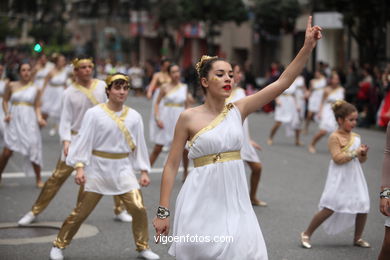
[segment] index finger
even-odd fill
[[[309,16],[307,23],[307,29],[311,29],[312,21],[312,16]]]

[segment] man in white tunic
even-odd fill
[[[107,100],[105,89],[106,85],[104,81],[92,78],[93,69],[94,65],[91,59],[87,58],[77,59],[73,60],[74,73],[77,80],[69,86],[64,93],[63,105],[59,129],[60,138],[63,146],[60,159],[58,161],[56,167],[51,176],[46,182],[39,196],[29,212],[22,217],[17,224],[21,225],[25,225],[29,224],[35,220],[37,215],[41,213],[49,204],[63,184],[75,169],[65,164],[65,160],[68,153],[69,146],[76,136],[79,130],[86,111],[92,107]],[[120,202],[119,198],[114,197],[115,204],[114,211],[117,219],[126,222],[130,222],[131,218],[124,209]],[[83,190],[81,186],[78,198],[79,200]]]
[[[63,249],[68,246],[84,220],[88,217],[103,195],[118,195],[128,211],[133,217],[132,229],[137,251],[140,252],[140,257],[147,259],[159,259],[159,256],[151,251],[148,244],[149,237],[148,233],[147,214],[143,202],[140,186],[148,186],[150,182],[148,174],[150,167],[149,159],[143,131],[142,117],[139,113],[123,104],[127,98],[129,90],[129,78],[123,74],[117,73],[107,78],[107,94],[109,99],[107,103],[98,105],[90,109],[86,113],[78,136],[70,148],[66,163],[76,169],[75,182],[80,185],[85,185],[85,191],[76,207],[64,222],[50,252],[50,259],[63,259]],[[134,171],[141,172],[139,183],[138,183]]]

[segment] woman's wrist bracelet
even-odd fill
[[[383,198],[390,199],[390,188],[385,188],[384,190],[380,192],[380,196],[381,200]]]
[[[157,210],[156,217],[157,215],[157,218],[161,219],[165,219],[170,216],[170,212],[169,209],[161,206],[159,206]]]

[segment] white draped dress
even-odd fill
[[[232,160],[225,162],[221,162],[194,168],[189,174],[181,189],[176,201],[173,229],[173,236],[189,236],[193,240],[198,237],[198,242],[185,241],[173,242],[168,252],[178,259],[204,260],[209,259],[249,259],[253,260],[260,259],[268,259],[266,247],[258,221],[250,201],[246,179],[244,165],[242,160]],[[222,113],[207,126],[198,132],[190,141],[189,158],[193,159],[207,155],[224,152],[241,150],[243,139],[242,119],[239,109],[230,103],[226,105]],[[226,242],[215,242],[222,237],[231,237],[234,241]],[[209,238],[212,242],[201,242],[201,238]]]
[[[355,225],[355,217],[357,213],[369,213],[370,203],[367,185],[361,165],[357,157],[348,162],[343,164],[337,164],[332,160],[330,161],[326,183],[319,204],[319,209],[326,208],[333,210],[334,212],[323,224],[324,230],[329,234],[336,234],[346,229]],[[361,140],[359,135],[352,133],[350,144],[344,148],[347,153],[355,150],[361,145]]]
[[[261,163],[259,162],[261,162],[259,157],[255,149],[251,143],[251,140],[249,131],[248,118],[246,118],[243,124],[244,136],[241,152],[241,157],[244,161]],[[246,95],[244,89],[240,88],[235,88],[232,93],[231,96],[227,99],[227,103],[230,102],[234,102],[243,98],[247,96]]]
[[[12,106],[10,110],[11,118],[10,122],[4,124],[4,136],[5,146],[11,150],[19,153],[26,157],[30,161],[38,165],[42,166],[42,147],[41,134],[34,107],[34,104],[38,90],[35,86],[31,84],[18,89],[12,93],[10,100]]]
[[[1,139],[3,138],[4,134],[4,113],[2,105],[3,100],[3,96],[5,91],[6,80],[0,79],[0,133]]]
[[[68,74],[65,68],[51,78],[46,87],[42,96],[42,107],[41,109],[42,113],[46,114],[50,116],[59,120],[61,113],[62,105],[62,101],[65,88]]]
[[[169,91],[167,93],[162,101],[164,107],[162,113],[160,113],[161,120],[163,120],[164,127],[162,135],[163,135],[162,139],[163,145],[170,146],[173,140],[174,132],[178,118],[185,108],[185,104],[187,96],[187,88],[188,90],[187,84],[179,83],[179,85],[173,88]]]
[[[320,121],[319,128],[328,132],[332,132],[336,130],[337,128],[337,123],[332,108],[332,104],[338,100],[344,100],[344,88],[340,87],[338,87],[329,93],[329,94],[323,105]]]
[[[308,111],[314,112],[315,113],[319,112],[320,107],[324,92],[324,88],[325,88],[327,83],[325,77],[324,77],[320,79],[313,79],[312,87],[312,91],[308,101]]]

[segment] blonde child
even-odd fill
[[[331,134],[328,141],[328,145],[332,158],[330,162],[326,183],[319,205],[320,211],[316,213],[307,229],[301,233],[301,243],[304,248],[311,248],[310,238],[315,230],[323,223],[323,227],[328,234],[336,234],[355,224],[354,246],[367,248],[371,245],[361,238],[367,218],[367,214],[369,210],[369,198],[367,186],[361,165],[367,158],[368,146],[361,143],[360,136],[351,131],[356,126],[358,115],[356,108],[351,104],[344,101],[337,101],[332,106],[339,128]]]

